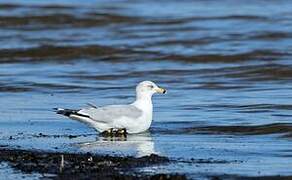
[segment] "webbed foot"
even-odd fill
[[[101,135],[105,137],[125,137],[127,136],[127,132],[125,128],[115,129],[116,128],[111,128],[107,130],[102,132]]]
[[[117,134],[119,136],[127,136],[127,130],[124,128],[120,129],[117,129],[116,135]]]

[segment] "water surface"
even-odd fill
[[[133,1],[129,0],[111,1],[42,1],[0,0],[0,105],[1,109],[0,126],[0,144],[18,148],[56,151],[89,152],[101,154],[128,155],[142,156],[154,153],[169,157],[179,162],[167,166],[151,167],[140,170],[146,172],[172,172],[185,173],[190,177],[208,177],[212,175],[231,174],[249,176],[280,175],[291,175],[292,145],[291,103],[292,75],[292,15],[291,10],[292,2],[287,0],[273,1],[256,0],[256,1],[231,0],[217,1]],[[167,96],[154,96],[154,120],[150,131],[144,134],[131,135],[126,139],[108,139],[99,137],[93,129],[79,123],[54,114],[51,109],[55,107],[80,108],[89,102],[99,105],[129,103],[134,100],[136,83],[145,80],[151,80],[169,90]]]

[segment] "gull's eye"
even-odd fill
[[[153,89],[155,87],[152,85],[148,85],[149,88]]]

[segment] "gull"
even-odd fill
[[[89,125],[97,130],[97,131],[102,133],[105,132],[113,133],[115,130],[119,132],[120,130],[123,134],[125,132],[131,134],[144,132],[150,128],[152,122],[153,112],[152,96],[156,93],[165,94],[166,90],[162,88],[157,86],[154,82],[148,81],[144,81],[139,83],[136,87],[136,99],[133,103],[125,105],[111,105],[100,107],[90,104],[89,103],[90,107],[77,110],[59,108],[55,108],[56,113],[60,114]]]

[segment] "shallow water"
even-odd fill
[[[207,177],[211,175],[232,174],[248,176],[279,175],[291,175],[292,145],[291,103],[292,95],[292,50],[292,2],[287,0],[273,1],[240,1],[165,1],[87,1],[83,3],[76,1],[12,1],[0,0],[0,105],[1,109],[0,126],[0,144],[27,149],[40,149],[54,151],[88,152],[121,155],[132,155],[141,156],[154,153],[169,157],[180,162],[168,166],[152,167],[140,170],[147,172],[173,172],[186,173],[190,177]],[[151,80],[169,90],[166,96],[154,96],[154,120],[150,131],[144,134],[130,136],[126,139],[107,139],[99,137],[93,129],[79,123],[54,114],[51,109],[55,107],[80,108],[89,102],[99,105],[133,102],[135,85],[142,80]]]
[[[19,171],[15,171],[14,169],[10,168],[10,166],[6,163],[0,163],[0,174],[4,176],[1,176],[6,178],[4,179],[9,179],[22,180],[26,179],[35,180],[39,179],[43,177],[44,177],[44,175],[38,174],[37,173],[31,174],[23,174],[23,173]],[[53,177],[51,176],[46,176],[49,177]]]

